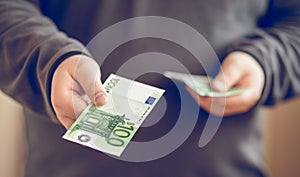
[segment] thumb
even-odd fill
[[[242,75],[240,71],[240,67],[239,67],[233,63],[235,63],[235,58],[231,58],[225,58],[225,60],[223,62],[220,70],[216,77],[213,80],[212,85],[213,89],[219,91],[223,92],[226,91],[236,85]]]
[[[92,101],[94,104],[98,106],[103,105],[108,101],[108,97],[105,88],[104,88],[100,79],[101,77],[99,65],[92,59],[88,58],[84,58],[82,59],[81,59],[78,65],[78,67],[75,73],[75,78],[79,83],[79,84],[82,88],[86,94]]]
[[[99,75],[96,75],[94,83],[89,83],[90,85],[94,85],[94,89],[89,87],[90,90],[87,89],[86,93],[93,102],[94,104],[98,106],[103,105],[108,101],[108,97],[105,88],[103,86]]]

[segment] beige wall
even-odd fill
[[[0,150],[0,177],[18,177],[22,176],[24,152],[23,131],[23,118],[22,109],[20,105],[13,101],[5,95],[0,91],[0,133],[1,137]]]
[[[275,108],[267,109],[264,112],[266,116],[265,123],[265,129],[266,159],[268,167],[271,169],[272,177],[300,177],[300,99],[296,99],[280,105]],[[1,177],[17,177],[21,176],[23,168],[22,164],[24,157],[24,145],[22,140],[23,134],[22,108],[18,104],[7,97],[0,90],[0,135],[2,135],[1,139],[0,154],[0,167]]]
[[[265,109],[266,120],[265,125],[266,161],[272,172],[272,177],[300,177],[300,98],[298,98],[278,105],[274,108]]]

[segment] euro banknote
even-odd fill
[[[113,155],[120,156],[132,138],[148,115],[154,107],[165,91],[165,90],[135,81],[113,74],[111,74],[103,84],[108,94],[109,102],[102,106],[97,106],[90,104],[80,115],[74,123],[63,136],[64,139]]]
[[[173,80],[176,80],[184,83],[192,89],[197,93],[202,96],[217,97],[224,97],[238,95],[245,91],[247,89],[245,88],[232,88],[224,92],[217,91],[213,89],[212,90],[211,84],[213,79],[211,77],[202,75],[195,75],[182,73],[176,72],[166,71],[165,73],[164,71],[164,76]]]

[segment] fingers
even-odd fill
[[[73,107],[72,105],[70,109],[66,108],[57,112],[61,113],[57,116],[60,118],[63,125],[67,129],[69,129],[75,121],[76,119],[87,106],[88,104],[77,94],[73,94]],[[68,110],[70,111],[67,111]]]
[[[51,94],[51,101],[55,112],[58,118],[63,125],[67,128],[69,128],[80,114],[87,106],[88,102],[84,95],[88,95],[95,105],[104,105],[107,101],[107,95],[103,86],[100,80],[100,70],[98,64],[93,60],[87,57],[83,57],[74,55],[70,57],[61,63],[56,70],[54,74],[52,79]]]
[[[235,96],[228,98],[225,97],[221,98],[201,97],[200,95],[199,100],[199,105],[206,111],[218,116],[227,116],[242,113],[247,111],[250,107],[251,106],[247,103],[248,104],[242,104],[240,101],[236,102],[231,101],[231,103],[228,103],[228,101],[232,99],[234,97],[236,97],[235,100],[240,100],[239,96]]]
[[[95,61],[91,59],[86,57],[87,58],[81,58],[79,62],[78,67],[75,73],[74,74],[74,78],[80,85],[84,91],[92,101],[94,104],[99,106],[105,104],[108,100],[107,94],[104,87],[103,86],[100,79],[101,77],[100,73],[100,69],[98,65]]]
[[[225,91],[231,88],[236,85],[236,84],[239,80],[239,79],[243,77],[241,70],[242,69],[241,67],[237,67],[239,61],[236,61],[234,57],[231,56],[233,55],[229,55],[228,58],[226,58],[222,64],[221,70],[220,71],[213,81],[212,84],[213,89],[217,90],[218,91]]]
[[[60,120],[63,126],[67,129],[69,129],[75,121],[76,120],[66,117],[62,117],[62,120]]]
[[[244,97],[242,96],[222,97],[218,98],[203,96],[198,95],[196,92],[191,89],[191,88],[188,87],[186,88],[191,95],[199,106],[206,111],[217,116],[227,116],[242,113],[248,110],[249,108],[248,102],[247,104],[241,103],[241,99]]]
[[[247,111],[257,103],[261,96],[264,84],[264,74],[260,66],[255,59],[251,56],[247,54],[240,52],[232,52],[229,56],[225,58],[222,64],[222,70],[218,74],[213,81],[212,86],[215,90],[220,91],[225,91],[234,87],[245,88],[246,90],[240,94],[235,96],[223,97],[219,98],[213,97],[204,97],[199,95],[191,89],[187,88],[189,92],[198,104],[206,111],[219,116],[227,116],[235,114],[243,113]]]
[[[227,97],[218,98],[214,98],[205,96],[201,96],[196,93],[195,91],[188,87],[186,87],[187,90],[191,95],[199,106],[203,108],[206,111],[215,115],[219,116],[223,116],[225,112],[226,98]]]
[[[69,128],[79,115],[85,108],[87,106],[87,102],[80,96],[84,93],[83,92],[80,86],[76,83],[68,72],[64,72],[64,70],[57,70],[54,74],[52,82],[51,95],[51,101],[55,112],[58,118],[63,125],[67,128]]]

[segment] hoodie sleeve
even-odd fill
[[[26,108],[55,122],[58,122],[51,105],[50,100],[50,86],[53,73],[57,66],[67,57],[75,54],[79,54],[86,50],[84,46],[79,42],[67,36],[58,30],[53,22],[41,14],[37,8],[31,3],[24,1],[0,0],[0,89],[7,94],[16,100]]]
[[[254,56],[260,64],[264,70],[266,78],[264,90],[261,99],[261,104],[272,105],[300,94],[300,0],[270,0],[269,9],[264,17],[260,21],[258,25],[259,27],[255,32],[237,41],[229,47],[228,52],[237,51],[242,51]]]

